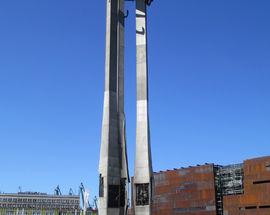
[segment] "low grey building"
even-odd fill
[[[0,214],[3,215],[80,215],[80,199],[79,195],[49,195],[45,193],[31,192],[20,192],[15,194],[0,194]]]

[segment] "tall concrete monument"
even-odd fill
[[[151,215],[152,193],[152,162],[151,153],[149,125],[149,120],[148,87],[148,63],[147,40],[147,5],[150,5],[151,1],[141,0],[136,0],[136,47],[137,51],[136,55],[137,75],[137,114],[136,137],[136,149],[135,172],[133,186],[133,199],[134,211],[136,215]]]
[[[106,40],[105,84],[101,146],[100,155],[99,171],[100,175],[99,200],[99,215],[126,215],[128,204],[128,187],[129,179],[126,144],[125,127],[124,98],[124,28],[125,17],[124,13],[125,7],[125,0],[107,0]],[[148,79],[147,56],[146,11],[147,7],[153,0],[136,0],[136,36],[137,58],[137,117],[136,146],[136,153],[135,172],[133,189],[134,193],[134,207],[136,215],[151,215],[152,190],[152,168],[149,127],[148,106]]]
[[[99,169],[100,176],[99,199],[99,215],[122,215],[126,214],[128,202],[128,184],[129,180],[126,150],[125,125],[124,102],[124,22],[125,18],[124,13],[124,0],[107,0],[106,38],[106,51],[105,74],[105,83],[104,102],[103,113],[102,134]]]

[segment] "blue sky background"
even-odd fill
[[[170,1],[156,0],[149,10],[149,51],[151,135],[154,167],[155,171],[211,162],[222,164],[238,163],[245,159],[259,156],[270,155],[270,83],[270,0],[174,0]],[[23,190],[39,191],[51,193],[58,184],[66,194],[71,186],[76,191],[81,181],[92,191],[92,196],[97,193],[99,152],[103,103],[105,40],[105,1],[81,0],[0,0],[0,191],[9,192],[17,192],[20,185]],[[126,100],[127,134],[131,175],[133,172],[135,133],[135,48],[134,3],[126,3],[130,13],[126,23]]]

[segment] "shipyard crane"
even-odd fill
[[[70,188],[69,192],[69,196],[70,194],[71,196],[74,195],[73,189],[71,188]]]
[[[54,191],[55,195],[59,195],[57,196],[61,195],[62,195],[62,194],[59,184],[55,189]]]
[[[79,193],[80,191],[82,201],[83,215],[85,215],[88,207],[90,206],[89,199],[89,192],[86,191],[84,186],[82,182],[79,188]]]
[[[98,200],[96,196],[95,196],[93,201],[94,203],[93,205],[97,211],[98,207]]]

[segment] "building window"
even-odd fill
[[[260,181],[254,181],[253,184],[263,184],[270,183],[270,180],[264,180]]]

